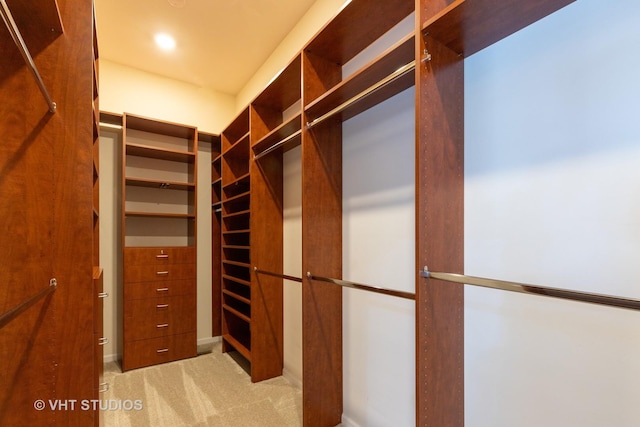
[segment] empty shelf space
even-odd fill
[[[225,289],[221,292],[226,295],[236,299],[246,304],[250,304],[251,303],[250,299],[244,297],[227,289]]]
[[[372,43],[395,25],[412,13],[415,7],[415,2],[411,0],[388,0],[390,1],[378,2],[374,7],[368,2],[354,1],[345,6],[339,14],[331,20],[311,42],[303,49],[334,63],[343,65]]]
[[[244,357],[249,361],[251,361],[251,351],[245,345],[241,343],[242,342],[229,334],[225,334],[221,337]],[[249,341],[249,337],[243,337],[242,340],[245,341]]]
[[[250,287],[250,282],[245,280],[240,279],[236,277],[227,275],[222,275],[222,278],[226,280],[231,281],[244,286]]]
[[[415,73],[413,67],[415,52],[415,40],[414,34],[409,34],[365,66],[307,105],[305,109],[307,120],[311,122],[339,107],[344,106],[340,111],[344,120],[348,119],[406,89],[415,84]],[[366,93],[369,89],[370,93]]]
[[[422,27],[423,35],[432,37],[458,54],[467,57],[531,24],[571,3],[576,0],[540,0],[523,2],[519,0],[456,0],[436,15],[425,22]]]
[[[242,313],[241,312],[226,304],[223,304],[223,309],[239,318],[248,323],[252,322],[251,321],[251,318]]]
[[[277,145],[283,142],[286,142],[286,147],[281,147],[286,150],[300,144],[300,138],[292,138],[293,135],[299,134],[301,127],[301,115],[297,114],[273,130],[258,141],[253,146],[253,152],[257,155],[268,150]]]

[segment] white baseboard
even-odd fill
[[[103,359],[104,363],[108,363],[120,360],[120,355],[116,354],[112,354],[108,355],[104,355]]]
[[[344,414],[343,413],[341,418],[342,420],[342,424],[341,422],[342,427],[360,427],[359,425],[350,418]]]
[[[302,380],[298,376],[294,375],[288,370],[285,367],[283,370],[282,376],[289,381],[289,383],[300,390],[302,390]]]

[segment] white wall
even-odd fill
[[[100,58],[100,110],[117,113],[127,112],[155,119],[195,126],[201,131],[219,134],[235,115],[235,97],[183,82],[139,70]]]
[[[465,270],[468,274],[640,299],[640,215],[640,123],[638,119],[640,88],[637,79],[640,61],[636,51],[640,43],[640,3],[634,0],[580,0],[542,21],[465,60]],[[465,308],[465,415],[467,427],[600,426],[632,427],[638,425],[640,386],[640,314],[623,310],[466,287]]]
[[[343,279],[414,293],[415,280],[414,223],[415,212],[414,191],[414,113],[415,91],[410,89],[344,123],[343,130]],[[415,306],[413,301],[347,289],[343,293],[343,336],[344,424],[348,426],[415,426]]]

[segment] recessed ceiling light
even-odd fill
[[[159,33],[154,36],[154,38],[156,43],[161,49],[166,51],[170,51],[174,49],[176,45],[174,38],[169,35],[165,33]]]

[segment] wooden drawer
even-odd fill
[[[196,279],[196,264],[179,264],[157,265],[130,265],[124,264],[124,283],[147,282],[159,282],[182,279]]]
[[[127,247],[124,250],[124,265],[156,265],[179,264],[196,264],[196,247]]]
[[[196,294],[196,280],[192,279],[185,279],[183,280],[170,280],[155,282],[138,282],[126,283],[124,286],[124,300],[145,299],[149,298],[170,297],[178,295]]]
[[[189,333],[132,342],[124,344],[122,366],[123,371],[177,360],[197,356],[196,332]]]
[[[196,331],[196,294],[178,296],[124,301],[124,342],[153,338]]]

